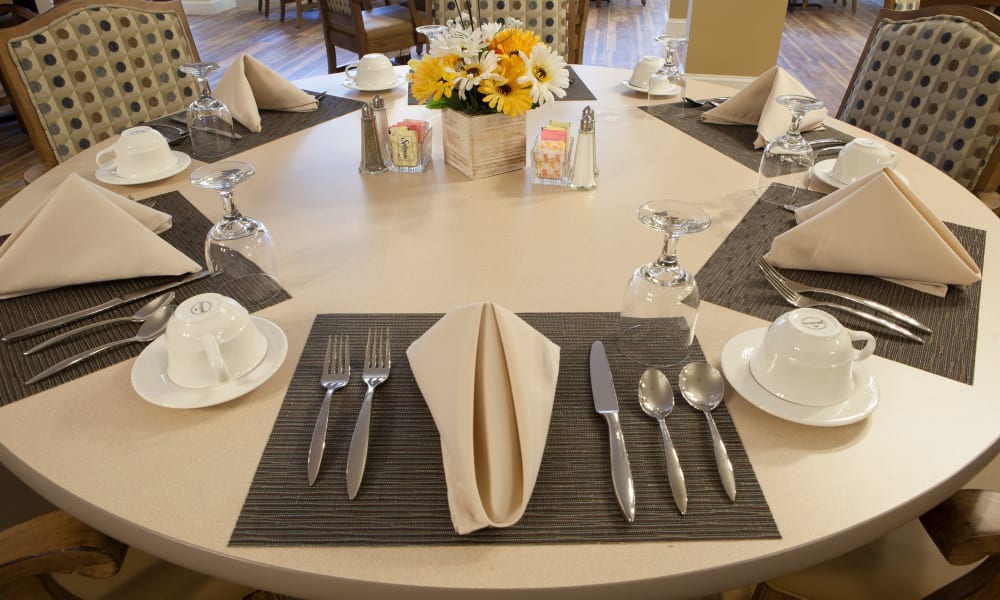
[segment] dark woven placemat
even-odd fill
[[[705,418],[680,400],[667,422],[686,476],[690,511],[682,517],[673,506],[657,422],[641,413],[635,392],[642,367],[625,359],[612,342],[616,313],[529,313],[520,316],[561,348],[559,379],[545,452],[535,489],[523,518],[513,527],[481,530],[461,537],[454,533],[450,518],[439,440],[431,415],[419,392],[405,354],[406,348],[441,317],[429,314],[353,314],[321,315],[316,318],[229,543],[235,546],[274,545],[441,545],[487,543],[558,543],[779,537],[779,533],[726,406],[720,406],[714,413],[735,469],[738,490],[737,503],[729,502],[718,477]],[[589,380],[589,350],[593,340],[604,338],[620,403],[622,425],[635,481],[637,512],[634,524],[627,524],[616,502],[610,475],[608,432],[604,419],[595,413]],[[393,351],[391,376],[375,393],[370,444],[364,480],[357,497],[351,502],[345,493],[345,464],[351,437],[365,388],[360,373],[367,328],[379,325],[390,326]],[[353,369],[351,383],[333,395],[325,457],[315,486],[308,486],[306,466],[312,430],[324,395],[319,380],[326,339],[331,334],[350,334]],[[665,372],[674,383],[679,368]],[[702,358],[698,348],[691,360]]]
[[[967,384],[973,383],[980,300],[981,282],[963,289],[952,287],[943,299],[892,283],[876,277],[823,272],[782,269],[782,273],[790,279],[809,285],[840,290],[875,300],[911,315],[936,332],[923,346],[877,325],[835,309],[820,308],[831,313],[847,327],[869,331],[878,339],[875,354]],[[768,251],[774,237],[795,225],[794,215],[777,205],[758,201],[696,275],[703,300],[771,321],[793,308],[768,284],[756,264],[757,259]],[[979,266],[983,266],[986,232],[975,228],[946,223]],[[772,186],[766,193],[779,200],[788,188]],[[848,305],[852,303],[827,296],[807,294],[815,299],[834,301]],[[811,192],[818,199],[822,194]]]
[[[570,80],[570,84],[566,90],[566,95],[562,98],[556,98],[556,101],[578,101],[597,100],[591,91],[576,73],[570,65],[568,68]],[[419,104],[412,94],[412,84],[408,84],[408,105],[415,105]]]
[[[192,154],[191,140],[187,138],[171,147],[175,150],[183,152],[205,162],[213,163],[288,135],[339,117],[360,109],[364,102],[332,95],[326,95],[319,100],[317,110],[309,112],[288,112],[264,110],[260,111],[262,130],[256,133],[250,131],[240,123],[234,121],[234,131],[242,137],[234,142],[231,150],[220,156],[209,159]],[[175,122],[168,116],[151,122],[151,124],[162,124],[175,127],[184,125]]]
[[[713,148],[743,165],[756,171],[760,163],[762,149],[755,149],[754,145],[757,135],[756,126],[748,125],[722,125],[703,122],[697,115],[714,107],[686,108],[684,119],[675,114],[677,102],[648,106],[640,106],[639,109],[678,129]],[[842,139],[846,143],[854,138],[827,125],[823,130],[804,132],[802,136],[808,140],[824,138]]]
[[[64,383],[136,356],[143,350],[144,345],[136,343],[118,347],[95,356],[30,386],[22,383],[55,362],[90,348],[134,335],[140,325],[131,323],[121,323],[95,329],[29,356],[23,356],[22,352],[43,340],[85,324],[133,314],[149,297],[37,335],[13,342],[0,342],[0,406]],[[146,277],[72,286],[0,301],[0,331],[6,333],[62,315],[100,304],[123,294],[175,280],[175,277]],[[200,265],[204,265],[204,239],[212,223],[178,192],[170,192],[143,201],[148,205],[173,216],[172,227],[160,236]],[[176,304],[193,295],[213,291],[228,280],[221,274],[217,279],[207,278],[175,288]],[[256,311],[291,297],[283,290],[279,295],[263,305],[255,307]],[[232,297],[243,303],[247,302],[246,289],[242,289]]]

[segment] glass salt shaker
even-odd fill
[[[575,190],[588,190],[596,188],[598,183],[598,171],[596,155],[595,122],[595,116],[592,108],[588,105],[583,110],[570,178],[569,186]]]

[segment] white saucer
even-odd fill
[[[634,85],[627,79],[621,81],[621,84],[627,88],[633,91],[643,93],[648,93],[648,86],[639,87]],[[672,86],[668,93],[662,94],[658,94],[658,96],[669,96],[677,94],[680,90],[679,86]]]
[[[845,401],[834,406],[816,407],[797,404],[778,398],[761,386],[750,373],[749,364],[750,357],[763,340],[767,328],[761,328],[742,333],[732,338],[724,347],[721,357],[721,366],[726,378],[735,390],[749,402],[764,411],[779,418],[806,425],[826,427],[843,426],[863,420],[873,412],[879,401],[879,388],[875,378],[863,362],[855,363],[853,370],[854,389]]]
[[[121,185],[135,185],[153,182],[168,178],[186,169],[191,164],[191,159],[189,155],[179,151],[172,151],[177,163],[171,168],[147,176],[134,178],[123,178],[116,175],[112,169],[99,168],[96,172],[96,177],[99,181],[110,184]]]
[[[812,173],[822,182],[838,189],[848,185],[833,177],[832,171],[837,159],[832,158],[816,162],[812,168]],[[909,180],[897,171],[894,170],[894,173],[904,184],[909,185]]]
[[[141,397],[152,404],[168,408],[186,409],[207,407],[227,402],[246,394],[260,386],[272,376],[284,361],[288,346],[286,336],[276,324],[259,317],[252,317],[255,324],[268,341],[267,351],[261,363],[246,375],[238,379],[214,387],[197,389],[182,387],[172,382],[166,374],[167,366],[166,343],[165,337],[161,336],[150,343],[136,359],[131,374],[132,386]]]
[[[389,86],[383,86],[372,88],[360,88],[353,80],[343,79],[342,84],[349,89],[365,92],[372,92],[383,91],[396,88],[406,82],[406,75],[397,78],[395,82]]]

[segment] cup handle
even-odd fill
[[[854,361],[860,361],[870,357],[875,348],[875,339],[872,334],[863,331],[847,330],[847,332],[852,342],[864,340],[866,344],[860,349],[854,349]]]
[[[352,67],[356,72],[360,64],[359,62],[355,62],[347,65],[344,70],[345,79],[352,81],[356,81],[355,80],[356,75],[351,72]]]
[[[223,357],[217,341],[213,335],[205,335],[200,338],[201,344],[218,383],[224,383],[232,379],[231,375]]]
[[[102,162],[102,157],[115,152],[115,147],[111,146],[99,152],[96,157],[97,164],[100,169],[109,170],[109,171],[115,168],[116,164],[116,157],[107,162]]]

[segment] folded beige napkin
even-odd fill
[[[489,526],[500,527],[510,526],[521,518],[533,490],[545,447],[559,367],[559,348],[508,309],[489,303],[477,303],[454,308],[407,348],[407,355],[420,390],[432,414],[439,433],[452,522],[457,533],[462,534]]]
[[[157,235],[172,226],[169,215],[129,200],[83,179],[78,174],[70,174],[25,220],[0,247],[0,300],[69,285],[144,276],[175,275],[201,270],[200,266]]]
[[[261,131],[261,121],[259,109],[294,112],[306,112],[318,109],[318,101],[311,95],[298,88],[279,74],[248,54],[241,54],[227,70],[213,90],[213,96],[225,104],[234,118],[254,133]]]
[[[774,101],[778,96],[789,94],[813,96],[811,92],[792,75],[778,66],[771,68],[719,106],[702,114],[701,119],[706,122],[718,124],[732,124],[757,125],[758,134],[755,143],[755,148],[761,148],[770,140],[786,132],[791,122],[791,115],[788,109]],[[826,108],[809,112],[803,120],[801,131],[820,129],[827,114]]]
[[[968,285],[981,279],[980,270],[968,253],[951,232],[890,169],[884,169],[840,189],[811,204],[796,210],[797,226],[776,237],[764,259],[777,267],[871,275],[886,278],[899,284],[942,297],[946,294],[948,285]]]

